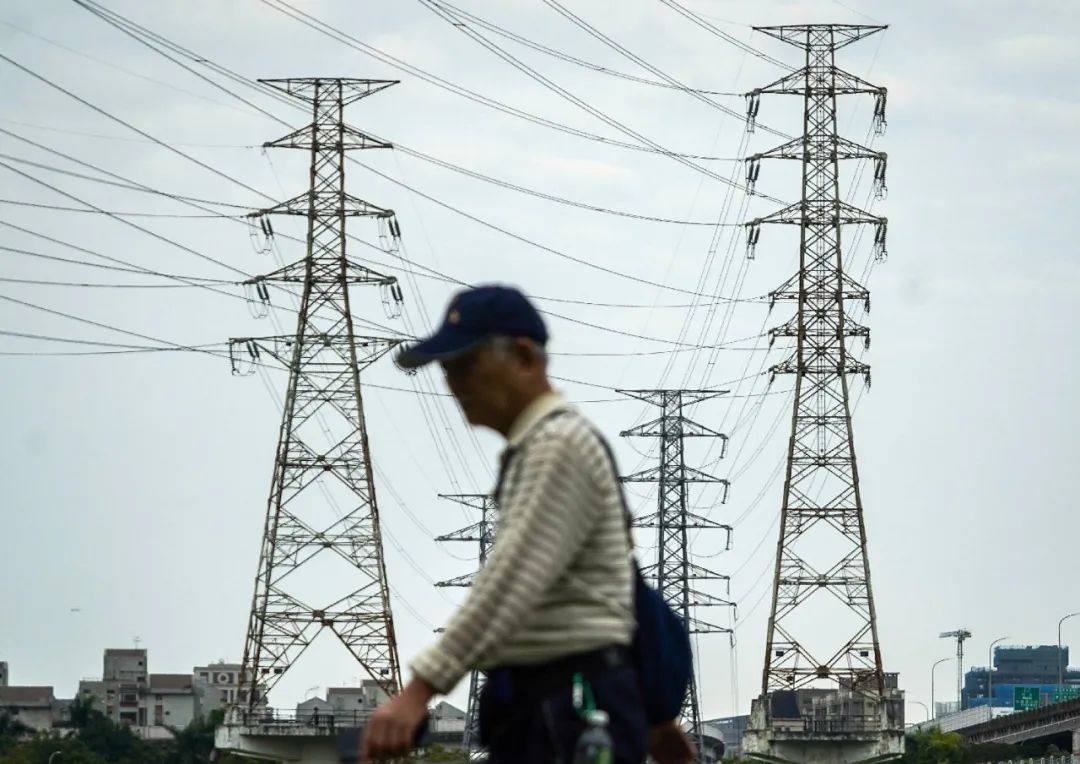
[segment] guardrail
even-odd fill
[[[1052,756],[1036,758],[1018,759],[1003,761],[982,762],[981,764],[1080,764],[1080,754],[1065,755],[1058,756]]]
[[[357,727],[365,725],[371,714],[372,710],[340,710],[310,709],[292,710],[267,708],[252,710],[238,710],[232,721],[243,726],[284,726],[322,728],[349,727]]]
[[[770,720],[772,726],[777,729],[782,729],[789,732],[802,732],[814,735],[834,735],[868,733],[878,733],[892,728],[882,727],[880,716],[853,716],[828,718],[802,717],[789,719],[774,717]],[[898,723],[893,728],[900,730]]]

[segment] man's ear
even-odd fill
[[[527,338],[515,338],[514,345],[514,352],[519,361],[525,365],[531,367],[541,364],[541,354],[533,341]]]

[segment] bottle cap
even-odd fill
[[[587,716],[587,720],[591,726],[606,726],[609,722],[609,714],[605,711],[600,709],[596,709],[589,712]]]

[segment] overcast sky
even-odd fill
[[[930,663],[954,650],[938,632],[969,627],[969,663],[984,665],[990,640],[1053,644],[1059,616],[1080,609],[1075,473],[1078,353],[1074,333],[1080,287],[1076,224],[1080,87],[1069,73],[1080,61],[1080,7],[1068,2],[685,0],[733,38],[797,66],[798,51],[750,30],[750,25],[807,22],[889,23],[890,29],[839,54],[841,66],[889,89],[887,133],[870,137],[871,99],[849,96],[840,110],[845,136],[889,152],[888,198],[874,200],[866,167],[844,170],[844,198],[889,217],[889,262],[872,266],[869,235],[845,232],[851,272],[873,291],[871,392],[855,381],[855,432],[883,654],[911,700],[930,704]],[[698,563],[732,575],[731,594],[740,604],[735,653],[723,634],[698,638],[704,715],[744,713],[759,689],[793,379],[760,374],[789,351],[758,336],[791,314],[756,300],[792,275],[797,252],[793,232],[767,228],[751,261],[738,223],[776,208],[669,158],[555,131],[467,100],[306,27],[258,0],[163,2],[104,0],[106,6],[244,77],[339,76],[401,79],[401,84],[349,108],[349,122],[404,147],[357,157],[377,173],[349,165],[350,193],[398,213],[409,263],[358,245],[351,256],[402,280],[407,312],[388,320],[376,289],[354,291],[355,313],[401,332],[419,332],[437,318],[454,287],[424,269],[469,282],[508,281],[545,300],[559,387],[615,440],[624,473],[651,465],[656,443],[615,437],[653,413],[614,388],[722,387],[731,393],[693,409],[696,420],[731,435],[727,459],[700,442],[687,446],[687,461],[733,481],[726,506],[715,488],[694,491],[697,511],[735,526],[732,551],[708,533],[694,539]],[[285,384],[280,371],[233,378],[226,359],[190,352],[59,356],[39,354],[110,349],[1,335],[0,398],[3,402],[0,656],[15,683],[55,685],[58,696],[72,696],[79,678],[101,674],[101,650],[141,642],[154,672],[180,672],[211,660],[240,660]],[[307,188],[303,153],[257,148],[289,130],[117,31],[70,1],[4,2],[0,50],[20,65],[223,174],[208,170],[0,60],[2,162],[107,211],[198,215],[198,211],[168,199],[68,176],[14,159],[103,176],[9,135],[14,133],[154,189],[257,209]],[[432,540],[476,519],[436,494],[488,491],[500,441],[489,433],[470,434],[434,373],[407,378],[385,360],[365,373],[367,406],[400,652],[405,663],[433,638],[464,593],[431,585],[472,570],[476,549]],[[255,320],[241,300],[144,274],[111,271],[4,250],[0,262],[0,331],[108,343],[194,345],[292,331],[295,317],[284,299],[271,319]],[[200,254],[252,275],[302,257],[300,246],[278,235],[275,255],[257,254],[244,225],[230,218],[125,217],[144,231],[103,215],[11,205],[10,200],[77,208],[85,205],[0,165],[0,246],[105,265],[93,252],[168,274],[234,281],[244,278]],[[637,143],[500,59],[417,1],[311,0],[303,9],[359,41],[489,98],[590,134]],[[724,177],[742,179],[743,166],[730,161],[784,140],[680,92],[593,72],[485,32],[492,42],[596,109],[670,150],[722,158],[695,162]],[[692,87],[736,94],[775,80],[784,70],[703,30],[660,2],[581,0],[573,10],[633,53]],[[656,78],[536,0],[459,0],[470,13],[574,56],[621,72]],[[361,673],[329,636],[297,665],[272,701],[286,707],[314,688],[354,683]],[[585,205],[705,225],[638,220],[536,199],[420,160],[405,149]],[[760,123],[791,135],[801,128],[800,102],[775,96],[762,99]],[[797,168],[765,164],[758,190],[786,202],[798,198]],[[259,106],[299,128],[305,114],[246,90]],[[515,234],[510,237],[409,192],[400,183]],[[631,485],[631,499],[642,512],[656,504],[646,486]],[[950,699],[952,663],[938,670],[938,700]],[[377,245],[375,224],[358,220],[350,231]],[[157,285],[127,289],[9,281]],[[716,94],[715,102],[742,114],[743,98]],[[1080,645],[1079,618],[1066,627],[1066,640]],[[98,322],[84,324],[7,298]],[[640,555],[655,555],[655,540],[642,534]],[[726,347],[689,351],[675,342]],[[303,233],[276,220],[279,233]]]

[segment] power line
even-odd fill
[[[251,205],[241,205],[166,192],[143,185],[97,177],[7,154],[0,153],[0,158],[64,175],[115,187],[162,196],[178,201],[191,202],[197,204],[236,208],[250,211]],[[14,132],[0,128],[0,133],[4,134],[52,154],[103,173],[109,172]],[[114,178],[119,176],[112,174]]]
[[[418,0],[426,7],[466,35],[532,79],[574,105],[619,131],[654,149],[656,153],[664,155],[697,172],[725,184],[733,185],[747,193],[746,187],[667,149],[658,143],[597,108],[524,63],[519,59],[478,33],[458,24],[451,12],[445,11],[436,0]],[[779,200],[770,199],[778,203],[783,203]]]
[[[42,144],[23,137],[11,131],[7,131],[0,127],[0,131],[31,144],[36,147],[62,157],[70,161],[72,161],[100,172],[104,172],[115,178],[119,178],[123,181],[127,181],[123,177],[110,172],[84,161],[55,150]],[[121,185],[125,187],[169,197],[186,204],[202,209],[200,203],[196,202],[189,198],[181,197],[151,188],[142,184],[133,184],[129,182],[125,182]],[[542,300],[575,304],[581,304],[597,306],[612,307],[624,307],[624,304],[608,304],[591,301],[583,301],[571,300],[563,298],[555,298],[540,296],[536,296],[537,299]],[[431,272],[441,279],[450,283],[455,283],[466,287],[466,283],[423,265],[409,261],[405,257],[396,256],[404,262],[409,262],[416,267],[422,268]],[[39,163],[31,163],[37,166],[43,168],[75,175],[90,180],[98,181],[103,179],[92,178],[91,176],[87,176],[75,173]],[[437,203],[444,204],[437,200],[410,187],[405,187],[417,194],[431,199]],[[367,246],[376,249],[382,253],[386,251],[360,239],[354,239]],[[380,173],[372,168],[368,167],[369,170],[381,175],[391,181],[401,183],[384,174]],[[557,314],[551,314],[569,321],[577,321],[575,319]],[[88,203],[69,194],[65,194],[70,198],[73,198],[84,204]],[[763,297],[758,297],[748,301],[759,302],[763,300]],[[300,241],[294,237],[285,235],[287,238]],[[595,329],[601,326],[596,324],[591,324]],[[226,265],[215,260],[219,264]],[[641,336],[636,337],[641,338],[648,339]],[[56,187],[49,186],[51,189]],[[26,176],[31,178],[34,176]],[[653,282],[645,282],[650,284]],[[544,311],[550,313],[551,311]],[[246,276],[248,274],[242,274]],[[246,299],[241,297],[240,299]]]
[[[699,15],[674,0],[659,0],[665,5],[679,13],[700,27],[714,35],[756,57],[773,64],[787,71],[794,71],[793,67],[782,61],[742,41],[717,27]]]
[[[672,84],[668,82],[637,76],[584,60],[561,51],[542,44],[495,24],[452,4],[440,0],[441,4],[451,9],[455,15],[464,18],[498,35],[550,56],[592,71],[640,84],[675,90],[687,90],[707,95],[732,96],[743,96],[743,93],[712,90],[701,88],[689,88]]]
[[[250,186],[229,176],[216,168],[158,139],[152,135],[125,121],[59,85],[46,77],[24,66],[8,56],[0,52],[0,58],[15,67],[39,81],[60,92],[107,118],[118,123],[150,140],[164,148],[192,162],[216,175],[239,185],[259,196],[270,199],[270,197]]]
[[[624,47],[555,0],[543,0],[547,5],[593,37],[632,61],[656,75],[673,86],[702,102],[742,122],[745,116],[725,105],[717,103],[706,95],[688,87],[683,83]],[[761,129],[783,138],[790,139],[790,135],[761,124]],[[747,52],[756,50],[751,48]]]
[[[208,279],[200,277],[193,277],[162,273],[138,266],[124,267],[104,265],[87,261],[61,257],[9,246],[0,245],[0,250],[6,251],[26,256],[94,268],[120,272],[135,273],[156,276],[184,282],[202,282],[198,283],[182,284],[189,286],[199,286],[203,284],[209,284],[233,286],[240,282],[217,279]],[[37,232],[11,224],[1,219],[0,224],[29,234],[42,237],[64,246],[79,249],[100,258],[123,263],[124,261],[108,257],[57,239],[53,239]]]
[[[52,280],[27,279],[7,277],[0,277],[0,282],[7,283],[14,283],[30,285],[74,287],[82,288],[147,289],[170,289],[190,287],[201,287],[203,284],[135,284],[115,283],[79,282]]]
[[[626,142],[581,130],[522,110],[450,82],[377,49],[299,9],[284,0],[259,0],[264,4],[318,32],[393,67],[406,72],[442,89],[507,114],[551,129],[595,142],[646,153],[656,153],[706,161],[714,158],[691,153],[659,151],[654,147]],[[75,0],[81,5],[92,0]]]
[[[5,162],[0,161],[0,166],[24,178],[49,189],[60,195],[85,205],[126,225],[180,249],[190,254],[218,265],[246,278],[250,278],[249,274],[226,263],[203,253],[181,244],[158,233],[111,213],[30,174],[24,172]]]
[[[407,185],[400,181],[365,164],[351,157],[349,159],[354,163],[362,167],[368,171],[388,181],[404,188],[415,194],[449,210],[463,217],[491,229],[546,252],[594,269],[629,280],[670,291],[699,297],[703,295],[671,286],[659,284],[650,280],[632,276],[617,270],[600,266],[585,259],[576,257],[539,243],[501,227],[486,220],[440,200],[419,190]],[[167,147],[185,157],[189,156],[174,149],[173,149],[159,139],[135,128],[122,121],[90,103],[82,99],[70,94],[81,102],[102,113],[147,137],[153,142]],[[246,188],[250,189],[250,187],[243,183],[220,172],[215,170],[215,174],[221,175],[223,177]],[[92,4],[92,0],[74,0],[81,6],[87,7],[87,9],[99,16],[102,15],[87,6],[87,2]],[[233,96],[250,104],[251,103],[243,99],[217,83],[213,83],[219,88]],[[160,53],[156,48],[132,33],[128,32],[152,49]],[[217,65],[204,58],[198,60],[220,69]],[[268,112],[263,112],[277,121],[285,123],[284,121]],[[235,78],[240,77],[231,72],[226,75]],[[265,194],[256,190],[255,192],[259,195],[268,198]],[[201,166],[207,166],[197,160],[192,159]],[[108,19],[102,18],[115,26],[117,25]],[[154,33],[145,30],[146,34],[154,35]],[[246,85],[247,79],[240,78]],[[204,79],[208,79],[201,75],[197,75]],[[186,69],[190,69],[180,63]],[[214,81],[207,80],[209,83]],[[265,2],[268,0],[261,0]],[[69,91],[62,91],[66,93]]]
[[[101,209],[86,209],[0,198],[0,204],[65,212],[99,214],[118,217],[166,218],[175,219],[187,219],[240,218],[244,216],[232,214],[216,214],[210,213],[196,214],[160,213],[121,211],[113,211]]]
[[[45,43],[87,60],[93,61],[104,66],[148,82],[184,93],[188,95],[226,108],[243,111],[234,105],[215,100],[198,93],[181,88],[173,84],[156,79],[136,71],[96,57],[34,32],[12,23],[6,20],[0,19],[0,23]],[[13,120],[5,119],[1,121],[19,124]]]
[[[216,174],[262,196],[266,196],[265,194],[230,176],[206,165],[200,161],[183,152],[178,151],[156,137],[137,128],[132,125],[100,108],[30,70],[4,57],[19,68],[43,81],[83,104],[138,133],[146,137],[155,143],[162,146],[199,165],[210,169]],[[632,337],[636,339],[641,339],[658,342],[689,347],[694,347],[686,343],[674,342],[657,338],[648,337],[644,335],[633,333],[580,320],[548,311],[549,315],[560,318],[603,331]],[[615,270],[598,266],[583,259],[574,257],[549,248],[538,245],[534,242],[530,242],[535,246],[539,246],[547,251],[554,253],[572,260],[577,263],[592,267],[611,274],[617,275],[654,286],[662,286],[646,280],[628,276],[628,275]],[[56,187],[39,180],[8,165],[1,163],[0,164],[25,177],[48,187],[57,192],[70,198],[74,198],[100,212],[111,216],[109,212],[90,204],[56,188]],[[116,217],[122,221],[158,238],[180,247],[191,253],[203,257],[207,257],[188,248],[187,248],[146,229],[123,220],[122,218]],[[455,210],[460,214],[464,214],[472,219],[476,220],[496,229],[527,242],[529,241],[498,227],[481,220],[459,210]],[[357,163],[363,166],[371,172],[399,185],[405,186],[401,182],[362,163]],[[446,204],[416,190],[417,189],[409,189],[415,193],[451,209],[456,209]],[[208,258],[219,264],[224,265],[222,262]]]
[[[215,343],[186,347],[167,347],[125,344],[97,341],[83,340],[7,330],[0,330],[0,335],[5,336],[88,346],[118,348],[129,350],[157,350],[164,351],[187,350],[191,348],[205,349],[223,347],[225,343]],[[154,340],[158,342],[166,342],[161,340]]]
[[[49,308],[6,295],[0,294],[0,300],[71,320],[126,335],[131,336],[161,345],[166,345],[175,350],[183,350],[214,355],[206,348],[220,346],[220,342],[216,345],[187,345],[153,337],[148,335],[95,321],[90,319]]]

